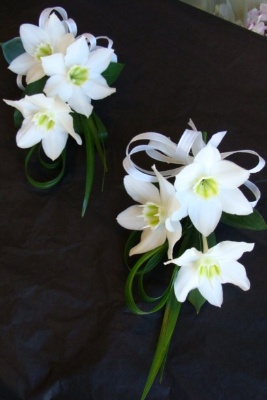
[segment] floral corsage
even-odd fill
[[[255,151],[244,150],[221,153],[218,147],[226,132],[215,133],[207,142],[207,134],[198,131],[190,119],[190,128],[184,132],[178,144],[161,134],[153,132],[148,132],[135,136],[128,145],[123,165],[128,175],[124,179],[124,188],[136,203],[118,215],[117,220],[121,226],[133,231],[125,246],[125,261],[129,269],[125,290],[126,304],[135,314],[142,315],[156,312],[161,309],[165,309],[160,335],[152,363],[141,399],[145,399],[157,375],[162,375],[168,351],[182,303],[188,299],[198,312],[206,301],[215,306],[220,307],[223,301],[222,283],[230,283],[236,285],[243,290],[248,290],[251,286],[244,267],[239,261],[244,252],[253,251],[254,243],[225,240],[216,244],[215,231],[220,222],[239,228],[259,230],[265,230],[267,226],[264,220],[255,207],[260,197],[260,192],[257,186],[249,180],[250,175],[260,171],[266,163]],[[227,158],[238,153],[245,153],[257,158],[257,163],[252,169],[245,169]],[[153,165],[151,171],[140,167],[133,160],[140,151],[153,159],[152,164],[169,165],[168,169],[160,169]],[[156,295],[151,295],[152,288],[149,274],[155,277],[155,268],[166,285],[165,291],[161,295],[155,287]],[[247,199],[240,187],[250,194],[251,200]]]
[[[104,144],[107,133],[105,126],[94,110],[91,100],[100,100],[114,93],[116,89],[110,86],[118,77],[124,65],[117,62],[117,57],[112,47],[113,41],[106,36],[96,37],[88,33],[77,36],[77,27],[75,22],[70,18],[62,7],[46,8],[41,14],[39,20],[39,26],[28,24],[22,24],[20,28],[20,36],[9,41],[1,44],[4,56],[9,65],[8,69],[17,74],[17,84],[23,91],[24,98],[16,101],[4,100],[8,105],[16,108],[14,115],[15,126],[18,130],[16,137],[17,145],[21,148],[29,148],[25,161],[25,173],[28,180],[32,185],[40,189],[48,189],[56,185],[63,178],[66,162],[66,145],[69,135],[80,145],[85,141],[86,153],[86,176],[85,193],[82,208],[82,216],[86,210],[94,176],[94,155],[96,150],[100,157],[105,172],[107,168]],[[44,176],[36,178],[36,160],[40,165]],[[98,43],[106,43],[106,48]]]

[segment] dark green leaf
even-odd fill
[[[195,308],[198,314],[201,308],[204,304],[206,300],[200,293],[198,289],[194,289],[189,293],[188,297],[187,297],[190,302]]]
[[[166,356],[179,314],[181,306],[181,303],[178,302],[176,298],[173,290],[171,290],[166,305],[165,312],[163,320],[160,334],[157,346],[152,363],[149,373],[141,399],[141,400],[145,400],[146,397],[158,373],[164,364],[166,360]]]
[[[59,171],[54,178],[49,180],[43,181],[38,181],[33,178],[32,177],[29,171],[29,163],[36,150],[38,149],[39,157],[39,161],[40,159],[40,148],[41,144],[38,144],[30,149],[25,159],[25,174],[27,179],[31,185],[39,189],[49,189],[53,187],[57,184],[59,183],[63,176],[65,171],[66,159],[66,150],[65,148],[60,156],[59,160],[55,160],[55,167],[58,167],[61,162],[61,167]],[[46,170],[50,170],[55,168],[51,166],[54,162],[50,163],[50,166],[49,168],[46,167],[46,163],[48,166],[48,163],[41,162],[41,164]]]
[[[20,129],[21,126],[24,119],[23,116],[20,111],[16,109],[14,112],[14,125],[16,129]]]
[[[25,53],[25,50],[22,44],[22,42],[20,38],[18,37],[15,38],[10,40],[4,43],[1,43],[3,54],[6,60],[9,64],[17,57],[22,54]]]
[[[42,93],[43,91],[43,89],[48,78],[46,76],[38,80],[27,85],[24,91],[24,94],[30,96],[36,94]]]
[[[260,230],[265,230],[267,229],[267,225],[263,218],[257,210],[254,210],[251,214],[243,216],[234,215],[225,213],[223,213],[221,220],[222,222],[226,224],[237,228],[255,230],[262,231]]]
[[[106,80],[108,85],[110,85],[114,83],[122,71],[124,67],[124,64],[113,62],[111,62],[108,67],[102,74],[102,75]]]

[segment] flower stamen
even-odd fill
[[[46,111],[40,111],[35,114],[33,118],[33,123],[34,121],[35,125],[42,129],[46,131],[49,131],[53,129],[55,125],[55,117],[53,113],[49,111],[45,110]]]
[[[193,187],[194,192],[199,196],[205,198],[203,199],[208,199],[212,197],[217,196],[219,192],[219,189],[218,184],[214,178],[210,177],[201,177]]]
[[[39,60],[43,57],[49,56],[53,54],[53,48],[51,44],[49,43],[42,43],[38,45],[34,54],[34,56],[35,60]]]
[[[78,65],[73,65],[69,70],[67,76],[71,83],[77,86],[81,86],[86,82],[88,81],[89,77],[89,73],[88,68]]]

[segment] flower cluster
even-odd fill
[[[245,150],[222,153],[217,149],[226,132],[218,132],[206,143],[205,135],[198,131],[190,119],[189,125],[193,129],[187,129],[183,134],[178,144],[158,133],[149,132],[138,135],[129,143],[123,165],[128,174],[124,179],[124,185],[127,192],[138,204],[131,206],[119,214],[117,218],[118,223],[125,228],[136,231],[141,231],[140,241],[136,243],[137,234],[132,234],[126,246],[129,256],[143,254],[131,269],[126,285],[126,300],[129,307],[138,314],[144,313],[134,301],[133,282],[137,278],[141,299],[150,303],[159,302],[150,312],[156,311],[166,305],[167,312],[155,356],[142,399],[144,399],[158,370],[163,364],[171,335],[174,327],[172,314],[177,318],[178,314],[177,307],[188,298],[198,311],[206,300],[211,304],[220,307],[223,301],[222,283],[231,283],[246,291],[251,287],[244,266],[238,262],[243,253],[252,251],[254,244],[226,240],[216,244],[215,231],[220,221],[235,226],[264,230],[267,226],[255,207],[260,197],[260,191],[249,179],[251,174],[258,172],[264,167],[265,162],[255,151]],[[153,269],[161,265],[173,265],[174,269],[168,287],[162,296],[155,299],[149,297],[144,290],[144,276]],[[151,171],[143,169],[133,162],[133,155],[143,150],[150,157],[158,162],[172,164],[175,168],[159,171],[154,164]],[[226,158],[240,152],[249,154],[257,157],[257,164],[249,170]],[[253,202],[248,200],[242,191],[242,187],[246,187],[254,198]],[[136,141],[142,141],[142,145],[132,146]]]
[[[18,86],[24,90],[24,97],[18,101],[4,100],[8,105],[16,108],[19,112],[16,116],[19,129],[16,138],[17,145],[22,148],[30,148],[40,142],[46,156],[53,161],[59,157],[65,148],[69,135],[73,137],[78,144],[82,144],[82,135],[86,135],[86,130],[90,130],[87,135],[93,136],[94,143],[90,147],[95,146],[105,163],[101,137],[105,132],[104,126],[93,110],[92,100],[100,100],[114,93],[116,89],[109,86],[117,77],[123,66],[117,62],[117,58],[112,47],[112,41],[106,37],[95,37],[91,34],[86,33],[76,37],[77,33],[76,23],[68,17],[66,11],[60,7],[46,9],[41,13],[38,26],[30,24],[22,24],[20,28],[20,37],[1,44],[5,58],[9,63],[9,69],[17,75]],[[98,44],[98,39],[107,41],[107,46],[103,47]],[[85,137],[85,141],[91,140]]]

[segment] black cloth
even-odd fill
[[[94,102],[95,109],[108,128],[109,136],[106,149],[108,168],[103,192],[101,164],[97,157],[94,184],[88,209],[84,219],[80,216],[85,183],[85,150],[70,139],[66,173],[62,182],[49,192],[40,192],[27,183],[23,168],[26,151],[16,147],[12,108],[2,103],[0,110],[0,152],[1,174],[0,200],[1,250],[0,281],[0,400],[134,400],[140,399],[152,360],[162,320],[162,312],[145,316],[135,316],[125,307],[124,286],[128,271],[123,260],[123,251],[128,232],[116,223],[117,214],[133,203],[122,187],[124,172],[122,165],[126,146],[132,137],[141,132],[154,131],[164,134],[177,142],[191,117],[199,130],[205,130],[210,134],[223,130],[229,131],[220,146],[220,150],[254,149],[266,159],[267,93],[267,39],[175,0],[116,1],[104,0],[59,0],[56,5],[44,0],[32,1],[0,0],[0,41],[4,42],[18,35],[20,23],[38,24],[39,13],[46,7],[62,6],[77,23],[79,35],[86,32],[112,37],[119,61],[127,65],[115,85],[117,93],[103,100]],[[221,225],[218,229],[218,240],[224,239],[255,242],[255,250],[242,256],[252,288],[247,293],[232,285],[224,285],[224,300],[221,310],[206,303],[198,315],[189,303],[183,305],[169,351],[162,383],[156,380],[147,398],[152,400],[230,400],[267,399],[267,302],[266,233],[240,230]],[[15,82],[15,76],[0,56],[0,97],[17,101],[22,95]],[[252,177],[263,192],[258,208],[266,218],[266,170]],[[249,168],[249,158],[244,158],[243,163]]]

